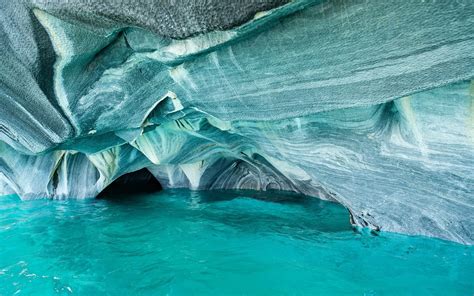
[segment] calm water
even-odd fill
[[[474,248],[433,239],[410,237],[385,233],[380,236],[356,233],[351,230],[346,210],[337,205],[312,199],[270,193],[256,196],[248,192],[220,193],[182,191],[178,190],[111,200],[67,201],[52,201],[42,200],[22,202],[13,196],[0,198],[0,295],[48,295],[52,294],[107,295],[189,295],[198,294],[221,295],[235,294],[260,295],[288,294],[297,295],[332,294],[373,295],[474,295]]]

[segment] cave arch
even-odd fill
[[[124,195],[135,194],[151,193],[159,191],[163,189],[160,183],[148,169],[142,167],[142,169],[132,172],[125,174],[121,176],[115,180],[100,192],[97,198],[106,198],[108,199],[119,198]]]

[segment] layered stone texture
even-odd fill
[[[455,3],[355,1],[258,1],[253,5],[240,5],[232,17],[217,4],[192,3],[188,9],[180,3],[169,6],[145,2],[135,6],[113,3],[96,6],[78,0],[76,6],[53,1],[5,2],[1,13],[0,42],[0,194],[16,193],[25,198],[83,198],[96,196],[109,184],[124,174],[147,168],[165,188],[282,190],[291,191],[339,202],[349,209],[355,224],[383,230],[432,236],[470,244],[474,243],[474,85],[474,3],[468,1]],[[201,9],[209,11],[209,18],[202,18]],[[195,19],[187,14],[198,13]]]

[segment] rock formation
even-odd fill
[[[339,202],[350,210],[354,223],[360,226],[397,232],[432,236],[468,244],[474,243],[474,81],[474,1],[393,1],[319,0],[197,1],[120,1],[0,0],[0,195],[15,193],[24,198],[93,198],[121,175],[147,168],[164,188],[286,190]]]

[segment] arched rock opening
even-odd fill
[[[101,192],[99,194],[96,198],[107,198],[109,199],[119,197],[125,195],[134,194],[149,193],[156,192],[162,190],[162,186],[154,176],[145,168],[122,175],[110,184]]]

